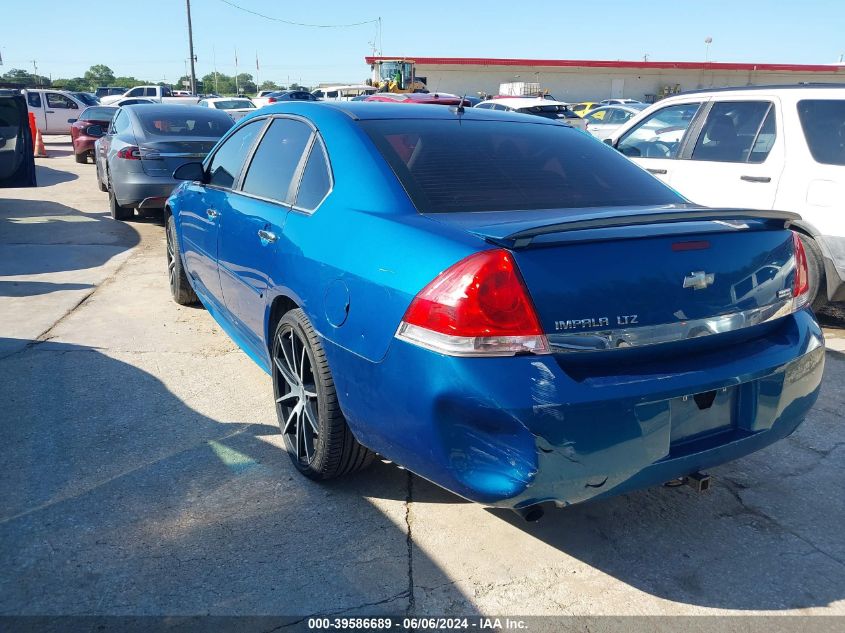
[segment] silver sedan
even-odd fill
[[[95,144],[96,171],[99,189],[109,193],[110,213],[115,220],[125,220],[131,218],[135,209],[161,209],[173,189],[178,183],[172,176],[174,170],[186,162],[201,161],[234,122],[225,112],[197,106],[144,104],[123,106],[116,112],[108,128]]]

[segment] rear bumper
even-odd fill
[[[78,155],[89,152],[93,154],[96,137],[79,136],[73,139],[73,149],[75,154]]]
[[[141,208],[164,208],[166,200],[179,182],[170,177],[156,177],[141,173],[127,173],[121,175],[119,180],[114,173],[112,183],[118,202],[123,206]]]
[[[396,339],[383,362],[374,364],[325,343],[345,415],[358,439],[367,446],[416,473],[470,500],[502,507],[523,507],[548,500],[569,504],[654,485],[749,454],[793,433],[815,401],[824,370],[823,336],[810,311],[805,310],[758,329],[756,335],[715,350],[699,343],[696,353],[634,362],[568,366],[551,355],[485,359],[444,357]],[[711,407],[702,412],[692,395],[715,392]]]

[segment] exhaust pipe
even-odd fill
[[[711,483],[711,476],[704,473],[696,472],[686,476],[671,480],[665,483],[664,486],[672,488],[687,485],[691,487],[700,493],[709,490]]]
[[[513,511],[525,521],[531,523],[539,521],[544,515],[544,510],[542,506],[538,504],[521,508],[514,508]]]

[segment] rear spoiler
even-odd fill
[[[702,209],[700,210],[668,211],[637,214],[616,215],[589,219],[579,219],[521,230],[500,238],[485,238],[490,242],[512,249],[518,249],[528,247],[536,237],[550,234],[583,230],[634,226],[702,220],[706,221],[713,220],[763,220],[782,221],[785,229],[795,221],[801,219],[801,215],[791,212],[768,210],[742,210]]]

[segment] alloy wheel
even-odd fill
[[[307,465],[314,460],[316,443],[319,436],[319,410],[317,389],[313,371],[313,366],[307,345],[291,327],[287,326],[280,330],[274,343],[273,354],[274,370],[278,387],[276,402],[282,433],[289,451],[294,455],[300,464]]]
[[[168,225],[168,230],[166,232],[166,255],[168,270],[170,289],[175,295],[177,282],[176,257],[174,243],[172,232]]]

